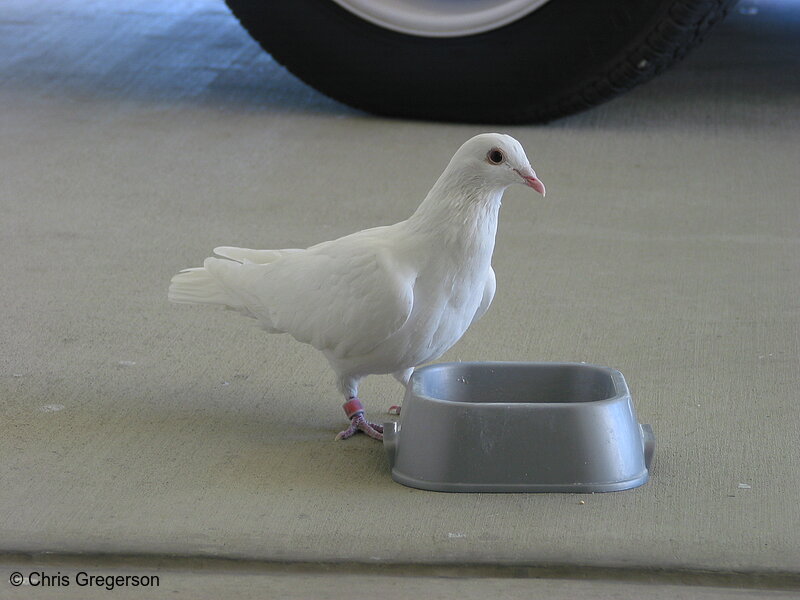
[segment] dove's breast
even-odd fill
[[[487,260],[485,264],[468,269],[457,269],[444,274],[431,274],[428,281],[419,280],[415,290],[419,289],[421,300],[419,312],[413,311],[410,319],[407,342],[408,346],[407,362],[412,367],[438,358],[458,341],[468,329],[481,302],[489,272],[490,264]],[[415,300],[415,309],[419,306]]]

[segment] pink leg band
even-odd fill
[[[357,397],[354,397],[349,400],[343,404],[343,408],[346,414],[348,419],[350,419],[357,414],[366,412],[363,405]]]

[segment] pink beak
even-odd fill
[[[525,185],[526,185],[532,188],[543,196],[547,195],[546,194],[546,190],[544,184],[539,180],[534,172],[530,170],[530,174],[521,172],[517,170],[516,171],[524,181]]]

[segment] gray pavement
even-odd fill
[[[627,376],[641,422],[653,424],[657,442],[652,481],[638,490],[600,495],[439,494],[405,488],[391,481],[381,446],[364,437],[333,443],[344,417],[325,362],[317,352],[284,336],[267,336],[231,312],[167,304],[166,287],[173,272],[200,263],[214,246],[297,247],[406,217],[412,212],[460,143],[487,127],[392,121],[365,115],[327,99],[294,79],[247,37],[221,1],[187,2],[11,0],[0,5],[0,239],[4,241],[0,370],[0,552],[217,557],[265,561],[562,566],[577,574],[582,567],[800,577],[800,476],[797,457],[800,296],[800,45],[800,9],[789,3],[763,1],[735,13],[702,48],[675,69],[638,90],[589,112],[541,126],[499,128],[520,139],[549,190],[546,200],[513,188],[504,199],[494,263],[499,287],[492,309],[442,360],[527,360],[584,361],[617,367]],[[372,377],[360,393],[375,420],[403,395],[390,377]]]

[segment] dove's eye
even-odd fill
[[[501,164],[504,160],[504,156],[503,152],[496,148],[492,148],[487,155],[487,158],[489,162],[496,165]]]

